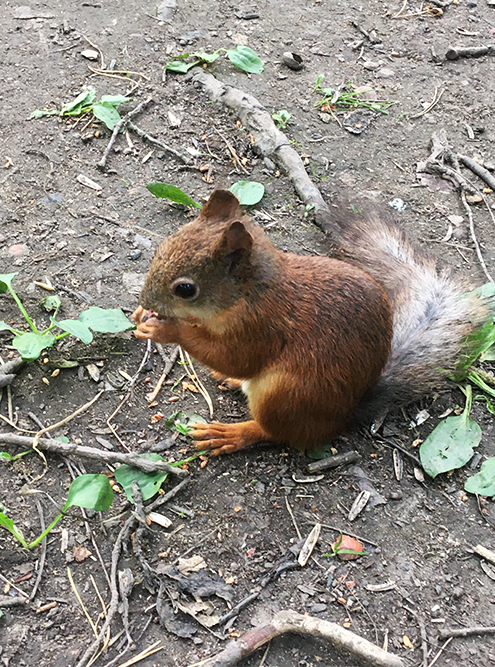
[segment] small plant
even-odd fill
[[[32,112],[28,118],[28,120],[40,118],[49,115],[56,115],[64,117],[71,116],[80,116],[92,112],[95,117],[104,122],[108,129],[113,130],[115,125],[122,119],[116,107],[133,100],[131,98],[120,95],[103,95],[99,101],[95,102],[97,94],[95,88],[90,88],[81,92],[75,99],[70,102],[63,104],[61,110],[51,109],[39,109]]]
[[[51,531],[62,518],[67,510],[72,506],[78,506],[87,509],[92,509],[98,511],[107,511],[113,500],[113,491],[107,476],[98,474],[87,474],[77,477],[72,483],[69,489],[67,501],[62,510],[51,524],[33,541],[28,544],[22,532],[4,512],[0,512],[0,525],[7,529],[21,544],[25,549],[31,549],[38,545]]]
[[[362,108],[387,114],[387,109],[396,103],[380,100],[372,101],[366,100],[361,97],[365,92],[370,92],[372,88],[359,90],[349,81],[343,89],[336,89],[328,87],[322,87],[321,84],[325,76],[319,74],[314,90],[323,96],[316,105],[322,110],[331,114],[341,111],[349,111],[358,108]]]
[[[93,339],[92,331],[102,333],[116,333],[135,328],[120,309],[104,309],[94,306],[80,313],[79,318],[75,320],[69,319],[58,321],[55,318],[61,305],[60,299],[56,295],[49,297],[49,303],[45,300],[45,307],[55,312],[51,317],[51,325],[43,331],[38,330],[12,286],[12,282],[17,273],[11,274],[0,274],[0,293],[10,292],[31,330],[30,332],[25,332],[11,326],[4,321],[0,320],[0,331],[7,330],[14,334],[13,345],[19,352],[22,358],[28,361],[38,359],[43,350],[54,345],[57,341],[72,334],[84,343],[89,344]],[[55,329],[60,329],[62,333],[54,333]]]
[[[202,208],[202,206],[196,202],[180,189],[174,185],[158,182],[152,182],[147,185],[148,190],[157,198],[165,198],[180,204],[191,207]],[[263,197],[265,189],[261,183],[244,180],[233,184],[230,190],[239,200],[240,204],[244,206],[249,206],[258,203]]]
[[[272,114],[272,118],[276,124],[278,129],[286,130],[287,125],[291,118],[291,114],[286,110],[280,110],[277,112]]]
[[[459,416],[450,416],[440,422],[422,444],[420,448],[420,457],[424,470],[433,478],[440,474],[462,467],[470,460],[474,453],[474,449],[481,441],[482,431],[480,427],[470,416],[473,400],[471,384],[463,386],[458,383],[469,381],[477,386],[490,396],[495,397],[495,375],[472,365],[477,361],[486,361],[495,359],[495,324],[493,316],[469,336],[464,343],[464,351],[458,361],[456,369],[451,379],[455,381],[466,396],[465,408]],[[464,487],[466,491],[483,495],[495,496],[495,458],[490,458],[484,462],[479,473],[468,478]],[[495,285],[488,283],[473,291],[492,305],[495,295]],[[486,395],[475,395],[474,400],[480,399],[485,401],[488,411],[495,415],[495,409]]]
[[[165,69],[171,71],[179,73],[186,73],[193,67],[200,64],[207,65],[216,61],[222,52],[226,53],[227,57],[235,66],[248,73],[261,73],[264,69],[264,63],[250,47],[240,45],[230,50],[224,48],[220,48],[210,54],[203,51],[198,51],[191,53],[185,53],[170,61],[165,65]],[[194,61],[186,63],[185,58],[193,57]]]

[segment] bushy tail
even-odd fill
[[[375,212],[365,216],[347,211],[336,212],[335,222],[339,227],[343,258],[366,271],[385,288],[393,306],[394,328],[391,355],[379,381],[363,402],[361,418],[367,418],[382,413],[395,404],[405,404],[446,383],[446,376],[454,370],[468,335],[489,317],[490,309],[484,301],[475,295],[467,295],[468,286],[439,270],[434,262],[419,249],[413,247],[405,235],[398,227],[383,220],[381,215]]]

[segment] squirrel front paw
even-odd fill
[[[137,327],[135,332],[135,336],[140,339],[150,339],[158,343],[164,344],[174,342],[175,334],[174,320],[171,318],[161,318],[151,310],[145,310],[142,306],[138,306],[131,316],[136,323]]]

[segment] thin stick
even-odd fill
[[[407,610],[416,620],[420,629],[420,633],[422,642],[422,653],[423,657],[422,662],[423,667],[428,667],[428,642],[426,632],[426,628],[424,622],[417,612],[412,609],[404,605],[403,608]]]
[[[460,628],[454,629],[450,629],[446,628],[439,631],[438,635],[439,639],[443,640],[452,637],[465,637],[476,634],[482,635],[485,634],[491,634],[495,633],[495,626],[476,626],[474,627]]]
[[[36,581],[32,590],[29,597],[30,601],[33,601],[35,597],[42,578],[46,557],[47,547],[47,536],[42,540],[41,547],[41,552],[40,557],[38,561],[38,572],[37,576]],[[36,503],[40,520],[40,524],[41,532],[45,532],[44,531],[46,527],[44,519],[43,510],[41,503],[37,498]]]
[[[475,174],[485,182],[491,189],[495,191],[495,177],[484,167],[471,158],[462,154],[458,154],[458,159],[468,168]]]
[[[132,118],[146,108],[150,104],[154,101],[151,96],[139,104],[132,110],[117,122],[113,130],[111,137],[100,161],[96,165],[97,168],[103,171],[106,166],[106,162],[111,149],[122,127],[126,125],[129,121]]]
[[[112,620],[118,609],[119,595],[117,581],[117,572],[118,564],[124,540],[137,522],[135,518],[132,514],[126,521],[119,533],[112,551],[111,574],[111,598],[106,619],[97,637],[86,650],[75,667],[85,667],[87,662],[98,649],[106,634],[108,626],[110,627]]]
[[[415,119],[421,117],[433,109],[437,105],[445,91],[443,88],[438,94],[438,87],[435,87],[434,97],[431,103],[422,111],[417,114],[410,116],[410,120]]]
[[[71,570],[68,566],[67,573],[70,584],[74,594],[82,609],[95,636],[98,637],[98,632],[95,624],[88,612],[73,579]]]
[[[133,452],[127,454],[109,451],[105,451],[90,447],[78,445],[71,443],[63,443],[55,439],[41,438],[38,444],[39,448],[48,452],[60,454],[64,456],[73,455],[79,456],[82,458],[95,460],[105,465],[118,463],[122,464],[126,464],[149,473],[160,471],[165,471],[177,476],[182,477],[188,475],[187,471],[164,462],[158,461],[151,461],[150,459],[144,458]],[[31,446],[32,442],[32,438],[13,434],[0,432],[0,442],[7,444],[23,446]]]
[[[210,418],[212,418],[214,410],[212,400],[206,389],[202,383],[199,379],[194,368],[191,358],[187,351],[183,350],[181,347],[179,348],[180,352],[181,360],[188,376],[197,388],[205,400],[208,406],[210,413]]]
[[[100,48],[87,37],[83,34],[81,32],[81,37],[91,46],[98,51],[98,52],[100,56],[100,68],[103,70],[105,67],[104,57],[102,52]]]
[[[192,160],[167,144],[164,143],[147,133],[132,122],[128,122],[127,125],[128,129],[136,133],[139,137],[143,139],[147,142],[158,147],[174,156],[184,164],[190,166],[192,165]]]
[[[56,423],[52,425],[46,427],[38,431],[35,435],[32,441],[32,448],[36,451],[39,442],[42,435],[62,426],[69,422],[77,416],[81,414],[91,407],[99,398],[104,392],[103,389],[95,395],[92,399],[85,404],[81,406],[72,413],[63,419]]]
[[[467,202],[464,190],[461,190],[460,197],[461,195],[461,200],[468,216],[471,237],[482,269],[485,275],[490,282],[495,282],[488,270],[484,261],[478,241],[476,235],[474,227],[474,222],[472,213],[471,208]]]
[[[170,359],[168,360],[162,373],[154,389],[147,397],[148,402],[151,403],[154,401],[160,390],[165,380],[176,362],[177,358],[179,354],[179,346],[176,346],[171,353]]]
[[[134,656],[130,659],[124,663],[120,663],[119,667],[130,667],[136,663],[142,660],[159,651],[163,650],[164,646],[160,646],[162,640],[157,640],[156,642],[145,649],[140,653]]]
[[[440,656],[444,650],[452,640],[454,638],[450,637],[451,638],[447,639],[443,646],[440,649],[428,666],[429,667],[433,667],[433,666],[437,661]]]
[[[287,510],[290,516],[297,534],[299,540],[302,540],[302,535],[297,524],[296,520],[289,502],[286,494],[285,499]]]

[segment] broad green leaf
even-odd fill
[[[27,547],[27,544],[21,530],[15,526],[14,522],[2,512],[0,512],[0,526],[4,527],[12,533],[24,547]]]
[[[38,110],[34,110],[28,117],[27,120],[36,119],[38,119],[46,116],[59,115],[59,111],[55,109],[46,110],[40,109],[36,109]]]
[[[92,306],[87,310],[80,313],[78,320],[94,331],[102,333],[116,333],[132,329],[135,325],[130,322],[121,309],[103,309],[96,306]]]
[[[37,359],[45,348],[53,346],[56,341],[56,336],[49,334],[37,334],[29,332],[24,334],[18,335],[13,339],[12,344],[19,352],[23,360],[30,361]]]
[[[103,95],[99,101],[100,102],[105,102],[115,107],[130,101],[133,99],[122,95]]]
[[[115,126],[121,119],[120,114],[112,104],[108,102],[99,102],[93,105],[92,110],[95,117],[104,122],[108,129],[113,130]]]
[[[0,274],[0,294],[3,293],[7,291],[9,286],[11,286],[13,280],[16,275],[18,275],[18,272],[14,273],[8,274]]]
[[[219,58],[220,53],[216,52],[210,54],[203,51],[198,51],[192,54],[192,55],[197,58],[198,58],[202,61],[208,63],[212,63],[217,60],[218,56]]]
[[[463,488],[468,492],[484,496],[495,496],[495,456],[483,462],[480,472],[468,478]]]
[[[14,333],[15,333],[15,329],[14,329],[4,321],[2,320],[0,320],[0,331],[8,330]]]
[[[227,56],[231,61],[235,65],[243,71],[251,73],[261,73],[264,69],[264,64],[263,62],[252,49],[246,46],[239,45],[234,49],[227,51]]]
[[[70,506],[78,506],[87,509],[91,509],[99,511],[107,511],[113,501],[113,490],[106,475],[98,474],[83,474],[76,478],[71,484],[69,489],[67,501],[63,509],[64,513]]]
[[[260,183],[243,180],[233,184],[230,190],[238,199],[241,205],[253,205],[259,202],[263,197],[265,190],[264,186]]]
[[[201,208],[201,205],[194,201],[189,196],[176,186],[159,182],[152,182],[147,185],[148,190],[157,198],[166,198],[176,203],[182,204],[186,206],[193,206],[197,208]]]
[[[132,494],[132,482],[137,481],[143,497],[143,502],[157,494],[162,484],[168,476],[167,472],[160,471],[153,473],[146,473],[133,467],[124,464],[115,469],[115,477],[117,481],[123,488],[129,501],[133,503]],[[161,456],[155,453],[148,453],[141,456],[153,461],[166,461]]]
[[[200,60],[193,61],[192,63],[186,63],[182,61],[174,60],[168,62],[165,66],[165,70],[171,71],[179,73],[186,73],[193,67],[201,62]]]
[[[56,295],[50,295],[41,300],[40,304],[41,303],[47,312],[58,311],[61,305],[61,299]]]
[[[68,320],[57,321],[52,318],[52,322],[56,324],[62,330],[70,333],[86,344],[91,343],[93,339],[93,335],[87,325],[82,322],[78,320],[66,319]]]
[[[63,104],[59,115],[72,115],[76,111],[84,106],[92,103],[96,98],[96,90],[93,88],[86,90],[82,91],[73,101]]]
[[[447,472],[462,467],[470,460],[474,453],[474,448],[479,445],[482,435],[482,431],[478,424],[469,417],[469,412],[465,410],[461,415],[448,417],[440,423],[426,439],[420,448],[420,457],[422,465],[426,473],[434,478],[439,474]]]

